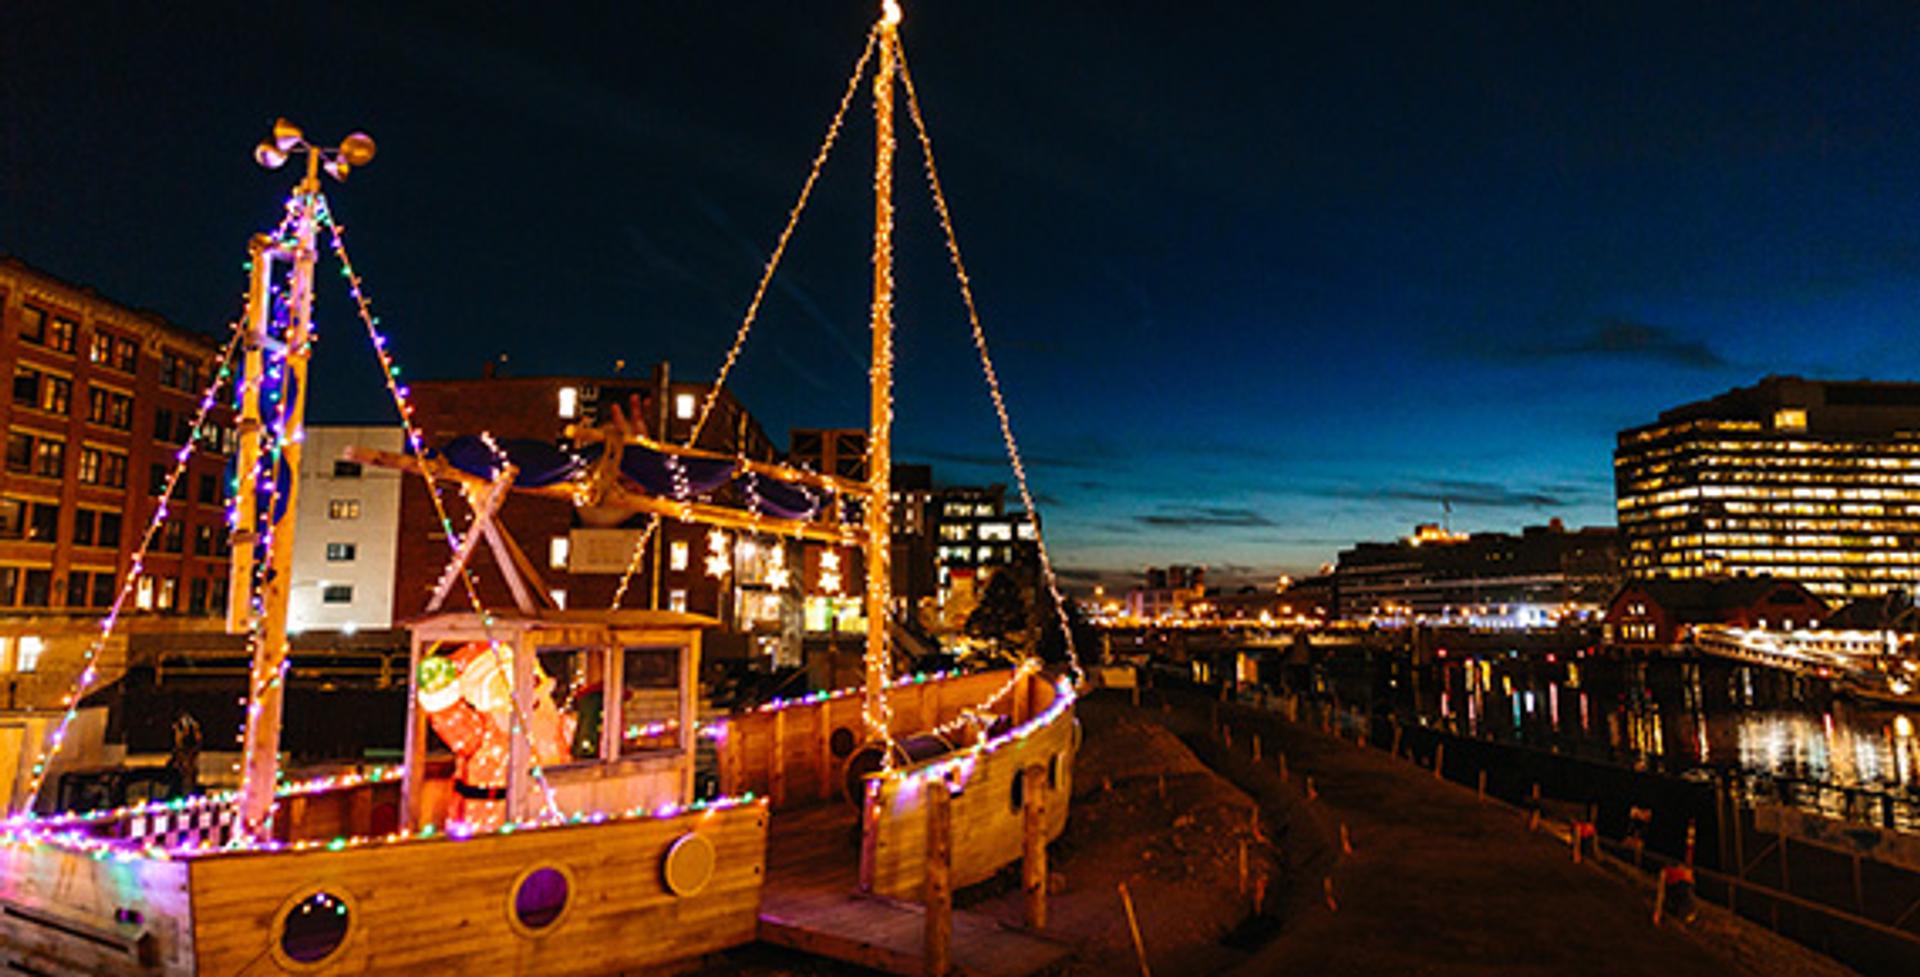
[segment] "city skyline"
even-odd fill
[[[1621,6],[1572,18],[1540,12],[1372,9],[1300,13],[1221,6],[1195,15],[1128,6],[1105,11],[911,4],[905,26],[933,132],[980,300],[1059,562],[1081,582],[1130,576],[1146,563],[1202,562],[1229,580],[1311,570],[1354,541],[1394,536],[1451,508],[1456,529],[1512,530],[1558,516],[1571,526],[1613,522],[1613,433],[1771,373],[1892,380],[1920,373],[1898,330],[1917,295],[1912,226],[1920,204],[1901,187],[1920,146],[1896,124],[1916,84],[1912,10],[1775,8],[1729,27],[1716,13]],[[260,224],[276,181],[244,156],[264,121],[285,113],[326,131],[363,127],[382,143],[380,162],[332,195],[404,364],[419,377],[473,376],[501,352],[515,374],[598,373],[668,357],[686,379],[710,379],[852,62],[866,4],[803,12],[749,3],[728,20],[698,8],[584,15],[569,24],[362,8],[347,19],[301,11],[79,13],[29,5],[5,13],[0,250],[191,326],[214,329],[238,311],[234,228]],[[733,385],[771,430],[862,422],[866,138],[850,124]],[[908,152],[902,156],[901,453],[960,483],[1008,479],[939,244]],[[316,420],[378,421],[376,379],[337,294],[323,292],[320,367],[367,390],[316,387]],[[555,344],[526,323],[560,322],[578,341]]]

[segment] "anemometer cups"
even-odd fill
[[[376,144],[371,137],[361,132],[350,133],[336,148],[328,149],[314,145],[307,141],[301,128],[284,118],[275,120],[271,135],[255,146],[254,157],[259,166],[271,170],[281,168],[294,153],[304,151],[318,157],[320,167],[337,180],[344,181],[351,169],[371,162],[376,153]]]

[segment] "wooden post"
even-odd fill
[[[1780,816],[1778,823],[1778,847],[1780,864],[1781,888],[1783,892],[1791,893],[1789,866],[1788,838],[1785,831],[1786,823],[1786,817]]]
[[[1305,796],[1308,801],[1312,801],[1316,799],[1318,795],[1314,785],[1313,779],[1311,775],[1305,777]]]
[[[1230,752],[1232,747],[1232,734],[1230,725],[1223,724],[1221,727],[1221,737],[1224,745]]]
[[[872,892],[877,870],[877,845],[880,814],[881,780],[876,777],[865,781],[862,808],[861,859],[859,869],[859,889],[864,892]]]
[[[951,806],[949,785],[942,776],[930,779],[927,792],[927,835],[923,901],[925,908],[924,944],[924,964],[927,977],[944,977],[949,969],[952,926],[951,831]]]
[[[1354,854],[1354,849],[1351,840],[1348,823],[1342,821],[1339,828],[1340,838],[1340,842],[1343,854],[1350,856]]]
[[[1392,720],[1391,748],[1389,752],[1398,759],[1402,736],[1402,729],[1397,720]]]
[[[1248,843],[1244,838],[1239,841],[1238,850],[1238,891],[1242,896],[1246,896],[1248,885]]]
[[[1258,733],[1251,734],[1251,760],[1255,763],[1259,763],[1261,759],[1261,740]]]
[[[770,761],[770,777],[769,794],[771,806],[776,809],[784,806],[787,799],[786,753],[787,710],[781,709],[773,711],[773,740]]]
[[[1134,907],[1125,882],[1118,883],[1118,891],[1122,901],[1142,977],[1152,977],[1148,963]]]
[[[1337,911],[1338,907],[1334,892],[1332,877],[1328,875],[1323,877],[1323,889],[1326,905],[1330,911]]]
[[[1478,781],[1477,792],[1479,797],[1484,800],[1486,796],[1487,773],[1485,769],[1481,769],[1478,774]]]
[[[1667,890],[1666,872],[1662,871],[1660,875],[1652,917],[1653,925],[1657,927],[1661,924]]]
[[[1862,877],[1861,857],[1856,851],[1852,856],[1852,879],[1857,913],[1862,916],[1866,915],[1863,890]]]
[[[1444,779],[1443,773],[1444,765],[1444,741],[1436,745],[1433,773],[1435,779]]]
[[[1290,775],[1287,757],[1284,752],[1280,752],[1276,756],[1279,777],[1282,783],[1287,783],[1290,779]]]
[[[1045,928],[1048,878],[1046,847],[1045,813],[1047,804],[1045,789],[1045,768],[1038,764],[1028,767],[1024,777],[1025,783],[1024,853],[1022,868],[1024,899],[1024,919],[1027,927],[1038,930]]]
[[[1137,683],[1131,689],[1131,698],[1133,707],[1138,708],[1140,705],[1140,689]]]

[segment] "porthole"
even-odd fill
[[[677,896],[686,897],[697,894],[708,884],[714,873],[717,854],[711,841],[696,833],[688,832],[672,843],[662,863],[663,880],[668,890]]]
[[[1062,756],[1056,753],[1049,759],[1047,781],[1049,791],[1056,791],[1059,787],[1059,774]]]
[[[523,935],[532,936],[542,935],[562,918],[571,903],[573,880],[568,872],[556,866],[548,865],[530,868],[519,875],[512,887],[508,909],[510,919]]]
[[[847,757],[853,750],[856,744],[854,735],[851,730],[845,727],[833,729],[829,739],[829,747],[833,757],[840,759]]]
[[[270,950],[280,962],[294,970],[317,970],[334,959],[351,935],[354,919],[353,905],[347,897],[323,888],[314,888],[287,900],[275,918]]]
[[[1014,772],[1011,779],[1010,796],[1010,807],[1013,812],[1020,812],[1024,807],[1026,783],[1025,785],[1026,769],[1021,769]]]

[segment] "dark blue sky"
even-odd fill
[[[1312,569],[1354,539],[1394,536],[1452,503],[1456,529],[1610,522],[1612,433],[1669,407],[1777,372],[1912,380],[1920,366],[1910,335],[1920,291],[1920,9],[1910,4],[1503,4],[1014,3],[909,1],[904,34],[985,317],[1060,562],[1085,577],[1182,560],[1249,577]],[[279,113],[326,137],[363,127],[380,141],[380,159],[331,195],[401,358],[415,376],[471,375],[501,352],[517,373],[599,372],[668,357],[679,376],[712,376],[873,16],[866,2],[643,3],[583,6],[319,4],[137,5],[15,2],[0,11],[0,250],[181,321],[216,329],[237,311],[245,237],[273,219],[287,179],[254,168],[247,151]],[[871,121],[850,124],[737,375],[737,390],[770,429],[862,423]],[[995,429],[911,151],[902,153],[901,450],[955,483],[1004,479]],[[316,415],[376,420],[378,380],[337,294],[325,300]]]

